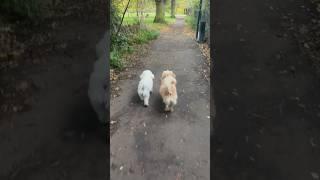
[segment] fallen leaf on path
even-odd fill
[[[249,157],[250,161],[255,161],[255,158],[251,156]]]
[[[239,92],[238,94],[237,89],[233,89],[233,90],[232,94],[236,96],[239,96]]]
[[[310,48],[309,44],[308,43],[304,43],[304,47],[308,49]]]
[[[238,152],[235,152],[234,155],[234,159],[237,159],[238,157]]]
[[[315,172],[310,172],[311,175],[313,179],[314,179],[318,180],[319,178],[319,174]]]
[[[230,111],[234,111],[235,110],[234,107],[231,106],[227,109]]]
[[[317,144],[314,143],[314,138],[310,138],[310,140],[309,140],[312,147],[315,147]]]
[[[299,107],[305,109],[307,107],[303,104],[302,103],[298,104]]]
[[[110,121],[110,123],[111,125],[116,123],[116,121]]]
[[[279,71],[279,74],[287,74],[289,72],[286,70],[281,70],[283,71]]]

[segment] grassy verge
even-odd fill
[[[155,14],[153,13],[148,13],[148,16],[144,18],[144,23],[147,27],[144,29],[139,29],[139,25],[137,25],[138,19],[135,13],[131,13],[125,17],[123,23],[124,27],[122,28],[124,29],[118,36],[113,35],[111,41],[112,47],[111,45],[110,62],[111,68],[118,69],[120,70],[125,67],[125,63],[126,63],[125,59],[126,55],[127,55],[133,52],[136,45],[146,43],[157,38],[160,34],[160,30],[165,27],[169,24],[173,24],[175,22],[175,18],[171,18],[168,14],[165,18],[166,22],[165,24],[153,23],[154,18]]]
[[[138,19],[136,15],[132,15],[128,16],[125,16],[123,23],[123,24],[128,25],[130,25],[137,24],[138,20]],[[153,13],[147,13],[149,14],[145,14],[144,23],[148,25],[151,25],[155,23],[153,23],[155,16],[155,14]],[[171,18],[170,15],[166,15],[165,18],[166,24],[171,24],[175,22],[175,18]],[[157,24],[156,22],[155,24]]]
[[[142,30],[138,30],[133,32],[121,33],[120,32],[118,36],[112,36],[112,42],[110,57],[110,64],[112,68],[121,70],[125,65],[125,61],[124,57],[128,54],[132,53],[134,50],[135,45],[140,44],[146,43],[157,38],[160,34],[159,31],[152,29],[144,29]]]
[[[186,24],[190,27],[193,29],[191,30],[196,30],[196,23],[197,19],[193,16],[186,16],[185,19]]]

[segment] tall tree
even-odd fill
[[[145,28],[144,20],[144,16],[145,4],[146,0],[137,0],[137,5],[138,3],[137,7],[138,7],[137,9],[138,23],[140,26],[140,28]]]
[[[176,6],[176,0],[171,0],[171,18],[175,18],[175,12],[176,8],[175,10]]]
[[[155,0],[156,6],[156,15],[154,21],[156,23],[165,23],[165,0]]]

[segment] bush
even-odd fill
[[[137,44],[141,44],[146,43],[151,40],[155,39],[159,36],[159,32],[155,30],[143,29],[145,30],[134,30],[137,28],[133,26],[129,26],[127,27],[126,28],[125,33],[120,33],[117,35],[113,34],[111,37],[111,42],[110,65],[112,68],[121,69],[124,67],[124,61],[123,57],[125,54],[132,53],[134,45]]]
[[[194,30],[195,30],[197,26],[196,27],[197,23],[197,19],[193,16],[186,16],[185,20],[188,25]]]
[[[154,30],[140,30],[133,38],[133,43],[140,44],[148,42],[148,41],[156,39],[159,35],[159,32]]]
[[[113,49],[113,51],[111,51],[110,56],[110,66],[117,69],[121,69],[123,68],[123,64],[121,59],[121,55],[118,49]]]

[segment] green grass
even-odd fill
[[[116,69],[122,69],[124,65],[122,61],[121,60],[121,54],[122,52],[117,49],[119,48],[115,48],[111,51],[110,56],[110,63],[111,67],[115,68]]]
[[[130,15],[128,16],[127,14],[124,18],[123,24],[125,25],[129,25],[136,24],[138,22],[138,18],[135,13],[129,13]],[[148,15],[149,16],[144,18],[144,22],[146,25],[150,25],[154,24],[153,22],[155,17],[155,13],[145,13],[145,15],[148,14]],[[175,18],[171,18],[169,14],[166,14],[165,18],[165,22],[166,20],[167,24],[171,24],[175,22]]]
[[[148,41],[156,39],[160,34],[159,31],[151,30],[141,30],[136,34],[132,37],[133,43],[138,44],[142,44],[148,42]]]
[[[121,70],[125,65],[125,58],[124,60],[125,55],[132,53],[136,44],[141,44],[146,43],[157,38],[160,34],[159,31],[152,29],[144,29],[134,33],[127,34],[119,33],[118,37],[113,36],[111,40],[112,40],[111,44],[112,42],[110,57],[110,64],[112,68],[119,69]]]
[[[145,17],[144,22],[147,28],[139,30],[136,32],[124,31],[127,33],[120,32],[117,37],[113,36],[111,44],[110,64],[112,68],[118,69],[122,69],[125,65],[125,58],[124,60],[125,55],[132,53],[136,44],[141,44],[146,43],[157,38],[160,34],[160,29],[170,24],[175,23],[175,18],[171,18],[169,13],[165,17],[166,23],[164,24],[157,23],[153,23],[155,15],[155,13],[144,13],[149,14],[148,17]],[[123,22],[123,25],[136,25],[138,21],[136,13],[129,13],[129,15],[126,15]]]
[[[177,21],[176,20],[175,18],[172,18],[168,15],[165,16],[165,20],[166,22],[165,24],[157,23],[153,23],[154,17],[154,16],[149,15],[149,17],[146,17],[144,20],[145,25],[150,29],[154,30],[159,31],[163,28],[171,24],[173,24]],[[136,16],[132,16],[134,17],[125,17],[123,21],[124,21],[124,24],[129,25],[137,24],[138,20]]]
[[[196,28],[196,18],[193,16],[186,16],[185,19],[186,24],[189,25],[194,31]]]

